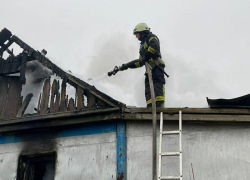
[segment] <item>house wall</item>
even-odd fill
[[[236,180],[234,179],[248,180],[250,175],[250,153],[249,155],[250,145],[249,137],[250,135],[250,124],[246,124],[240,123],[236,124],[202,123],[190,123],[184,122],[183,127],[183,179],[186,180],[200,179],[205,180]],[[152,125],[150,121],[127,121],[127,179],[132,180],[136,179],[151,180],[152,176]],[[163,175],[178,175],[179,171],[179,158],[178,157],[164,157],[162,161],[162,171]],[[173,135],[169,136],[163,136],[163,151],[178,151],[179,144],[177,135]],[[173,122],[164,122],[164,130],[178,130],[178,124]],[[157,138],[159,141],[159,136]]]
[[[120,148],[121,144],[117,143],[117,134],[122,132],[116,129],[122,128],[115,122],[109,122],[105,123],[96,123],[92,124],[68,127],[61,129],[57,129],[34,132],[26,132],[15,134],[0,136],[0,180],[11,180],[16,179],[17,173],[18,159],[20,155],[38,154],[55,151],[57,154],[55,180],[67,180],[72,179],[76,180],[89,179],[87,180],[96,179],[109,180],[116,179],[119,169],[120,161],[117,157],[117,148]]]

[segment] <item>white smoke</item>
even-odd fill
[[[26,71],[25,76],[26,74],[26,84],[23,85],[21,94],[23,97],[23,101],[27,95],[28,94],[32,92],[33,96],[25,112],[25,114],[31,113],[30,114],[35,113],[37,112],[33,109],[38,107],[38,103],[40,94],[42,94],[45,80],[50,77],[50,96],[51,94],[52,84],[54,80],[54,79],[59,81],[59,92],[61,92],[61,87],[62,79],[54,74],[53,74],[51,70],[45,67],[40,63],[37,61],[32,61],[27,63]],[[67,82],[66,89],[66,95],[68,95],[68,99],[72,98],[75,99],[75,92],[76,92],[75,88],[70,85]],[[48,107],[49,107],[51,98],[49,96],[49,100]]]
[[[52,73],[51,70],[48,69],[43,66],[37,61],[30,61],[32,62],[28,62],[27,65],[25,74],[26,78],[26,83],[22,86],[22,90],[21,94],[23,97],[23,101],[27,95],[27,94],[32,93],[33,95],[33,96],[25,112],[25,114],[29,113],[33,113],[37,112],[33,109],[36,108],[37,108],[38,104],[39,97],[42,92],[45,79],[49,77]]]
[[[112,97],[128,105],[145,107],[146,105],[144,94],[145,90],[144,85],[144,77],[145,67],[137,69],[128,69],[127,71],[119,72],[114,76],[109,77],[100,75],[104,74],[113,69],[114,66],[119,66],[124,63],[126,63],[137,58],[138,56],[139,42],[133,41],[127,34],[113,34],[112,37],[107,37],[101,44],[98,40],[95,50],[95,55],[90,60],[90,65],[87,74],[91,78],[100,76],[103,78],[96,78],[99,80],[87,81],[100,90]],[[214,66],[207,61],[198,60],[201,62],[197,63],[197,58],[190,59],[181,57],[175,57],[165,52],[162,46],[162,51],[163,59],[166,65],[165,71],[170,75],[170,78],[166,78],[165,92],[166,100],[165,107],[208,107],[206,97],[218,98],[222,97],[227,98],[233,98],[231,93],[228,89],[222,88],[221,82],[216,80],[219,76],[217,69],[213,67]],[[243,94],[238,94],[239,96]]]

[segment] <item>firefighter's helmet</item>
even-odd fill
[[[147,31],[151,30],[150,29],[147,25],[146,23],[140,23],[136,25],[133,31],[133,34],[135,34],[139,32]]]

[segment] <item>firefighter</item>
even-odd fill
[[[165,99],[165,79],[163,71],[165,66],[165,65],[161,58],[160,47],[160,42],[158,37],[150,32],[150,28],[148,27],[146,23],[139,23],[134,29],[133,33],[139,41],[141,41],[139,53],[140,54],[139,59],[134,60],[126,64],[122,64],[119,68],[120,71],[126,70],[129,68],[133,69],[135,68],[139,68],[145,65],[145,62],[148,62],[153,69],[152,70],[152,77],[154,86],[156,105],[156,107],[164,107]],[[148,75],[146,71],[145,76],[145,95],[146,99],[147,107],[152,107],[152,102]],[[162,70],[160,70],[161,67]]]

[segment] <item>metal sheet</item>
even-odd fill
[[[215,107],[219,108],[217,107],[228,108],[249,108],[250,106],[250,94],[249,94],[239,97],[231,99],[211,99],[207,98],[207,101],[210,107]]]

